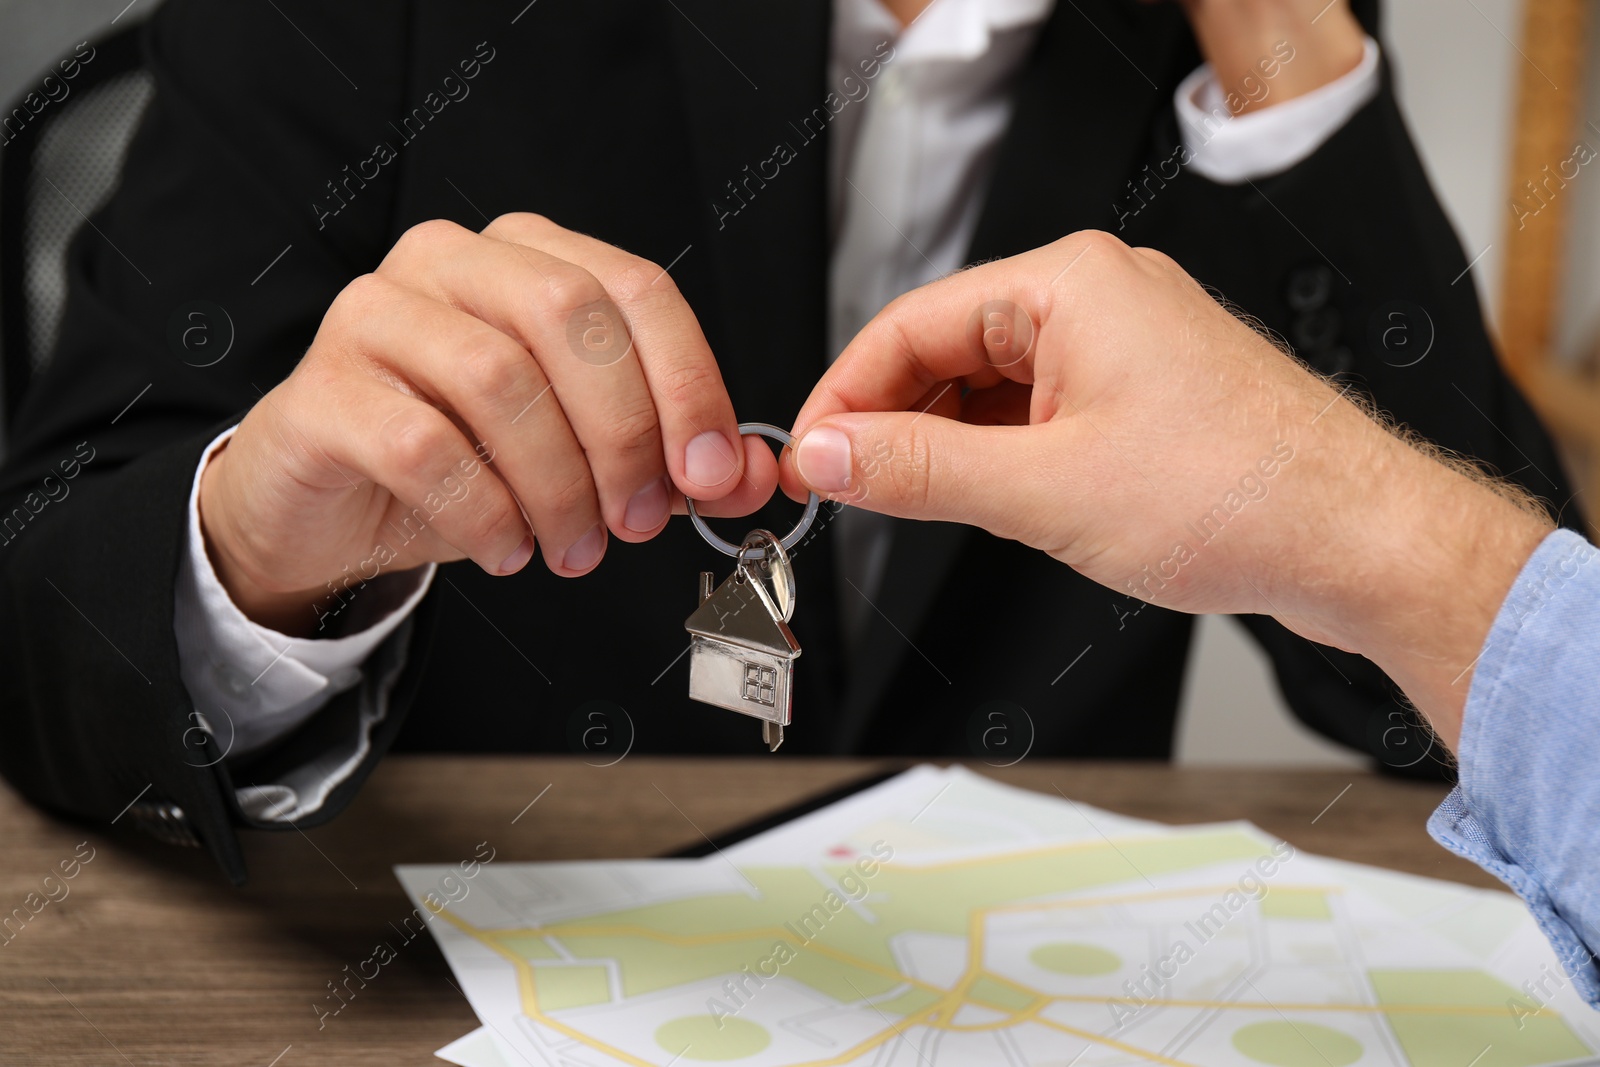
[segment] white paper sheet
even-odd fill
[[[805,1064],[948,1067],[989,1064],[1119,1067],[1124,1064],[1448,1067],[1600,1063],[1600,1020],[1560,979],[1552,951],[1512,896],[1302,854],[1243,822],[1172,828],[997,784],[970,772],[922,767],[705,859],[488,866],[429,925],[485,1028],[439,1052],[464,1067],[527,1063],[549,1067],[725,1062],[771,1067]],[[450,868],[399,867],[396,874],[419,905]]]

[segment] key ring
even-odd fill
[[[766,552],[764,548],[751,555],[745,555],[745,549],[722,538],[712,531],[697,511],[694,499],[686,497],[687,510],[694,526],[704,539],[721,553],[732,557],[755,560],[765,558]],[[820,498],[813,491],[809,496],[805,509],[797,525],[777,543],[785,550],[793,549],[806,534],[814,522],[820,506]],[[755,434],[778,441],[784,447],[793,447],[793,437],[789,432],[770,424],[751,422],[739,424],[740,436]]]
[[[761,583],[785,623],[793,617],[796,598],[796,588],[792,569],[787,553],[775,536],[767,530],[758,529],[752,531],[741,546],[741,560],[750,560],[754,566],[747,566],[742,561],[735,573],[736,580]],[[746,554],[752,551],[760,553],[753,558]]]

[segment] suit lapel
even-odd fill
[[[686,255],[705,255],[713,261],[717,306],[716,336],[709,338],[718,355],[740,418],[789,426],[825,365],[827,237],[826,224],[826,133],[807,130],[802,120],[824,105],[830,6],[828,0],[673,0],[666,13],[679,66],[697,169],[703,216],[702,237]]]
[[[1176,5],[1097,0],[1059,0],[1018,80],[1013,115],[1001,144],[989,190],[968,255],[968,263],[1017,254],[1083,228],[1115,229],[1114,199],[1141,164],[1157,119],[1179,81],[1193,66],[1185,51],[1186,25]],[[853,745],[879,707],[888,686],[908,656],[918,656],[912,644],[950,570],[975,534],[970,528],[948,523],[896,522],[883,586],[859,649],[852,655],[844,706],[845,751]],[[926,667],[945,676],[964,665],[944,663]]]
[[[1145,161],[1160,117],[1168,110],[1177,82],[1198,64],[1183,14],[1176,4],[1110,0],[1059,0],[1016,89],[1014,114],[1001,146],[989,192],[970,250],[971,261],[1014,255],[1082,229],[1117,230],[1115,203]]]

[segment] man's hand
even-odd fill
[[[1348,0],[1180,0],[1204,55],[1212,67],[1225,98],[1239,102],[1239,113],[1270,107],[1310,92],[1353,70],[1363,57],[1364,31],[1351,12]]]
[[[706,503],[707,514],[742,514],[764,502],[777,478],[771,451],[743,442],[716,363],[689,307],[661,267],[531,214],[504,215],[481,234],[438,220],[408,230],[374,273],[352,281],[331,305],[308,352],[292,374],[257,403],[201,476],[200,511],[210,557],[225,588],[248,616],[288,633],[310,633],[331,580],[467,558],[494,576],[518,571],[541,543],[547,565],[560,576],[584,575],[600,562],[609,535],[639,543],[659,533],[685,492]]]
[[[1452,743],[1472,663],[1514,575],[1549,528],[1549,521],[1407,444],[1222,307],[1166,256],[1086,232],[1014,258],[979,266],[917,289],[895,301],[862,330],[821,380],[796,421],[798,445],[783,474],[791,494],[802,486],[883,514],[969,523],[1041,549],[1099,583],[1153,603],[1193,613],[1267,613],[1304,636],[1365,654],[1391,673]]]

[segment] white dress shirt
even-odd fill
[[[232,601],[218,579],[204,546],[199,507],[200,470],[234,433],[231,427],[212,441],[203,454],[189,498],[188,551],[181,560],[175,593],[174,621],[182,677],[200,719],[226,757],[247,756],[288,735],[340,693],[366,681],[355,722],[343,742],[273,787],[238,791],[243,809],[259,818],[292,821],[319,808],[329,791],[359,766],[369,750],[371,732],[384,713],[396,670],[371,671],[373,653],[408,617],[427,591],[436,566],[380,577],[366,584],[335,619],[337,637],[292,638],[251,621]]]
[[[834,117],[830,134],[829,212],[832,228],[828,356],[831,360],[882,307],[901,294],[961,267],[978,219],[998,145],[1011,116],[1011,87],[1053,5],[1053,0],[936,0],[904,30],[878,0],[835,0],[829,86],[851,101]],[[226,433],[205,450],[190,499],[189,549],[180,567],[174,620],[184,684],[215,735],[234,757],[260,750],[297,728],[342,690],[361,685],[362,691],[349,743],[272,787],[239,792],[246,810],[260,818],[291,820],[311,813],[365,758],[371,729],[383,716],[403,649],[378,669],[373,652],[405,622],[430,585],[435,567],[378,578],[363,617],[342,619],[339,637],[292,639],[249,621],[223,590],[205,552],[198,511],[199,472]],[[1377,46],[1369,40],[1359,68],[1311,94],[1235,117],[1225,115],[1220,87],[1204,65],[1181,84],[1175,102],[1197,174],[1231,184],[1268,176],[1301,162],[1377,92]],[[846,634],[856,632],[882,579],[890,528],[870,513],[846,508],[835,531]],[[862,78],[862,59],[886,54],[874,79]]]

